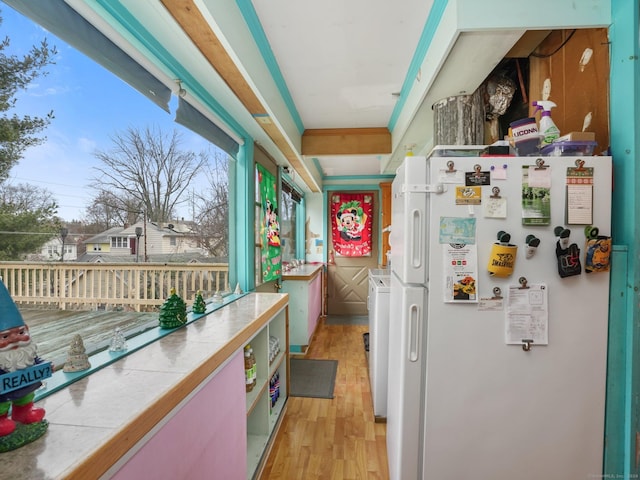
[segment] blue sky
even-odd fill
[[[5,4],[0,3],[2,22],[0,35],[3,39],[8,36],[11,43],[4,53],[22,56],[46,37],[50,46],[56,46],[58,53],[54,65],[48,68],[49,75],[36,79],[28,90],[19,94],[15,111],[20,115],[44,116],[52,109],[55,117],[41,136],[48,137],[45,143],[27,150],[22,160],[11,171],[9,181],[13,183],[27,183],[50,190],[59,205],[58,215],[66,221],[80,220],[84,217],[86,208],[95,192],[87,187],[97,172],[92,168],[99,164],[94,155],[95,151],[109,151],[113,145],[111,138],[115,133],[123,132],[130,127],[143,129],[150,125],[168,133],[177,130],[183,134],[182,148],[198,152],[207,148],[208,142],[174,122],[176,101],[172,98],[170,115],[99,65]],[[186,217],[186,210],[180,213]]]

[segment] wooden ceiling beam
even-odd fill
[[[509,51],[505,56],[505,58],[527,58],[551,32],[551,30],[528,30],[523,35]]]
[[[379,128],[356,128],[322,129],[308,129],[303,133],[301,146],[302,154],[306,156],[321,155],[365,155],[388,154],[392,153],[392,146],[391,135],[387,127]]]
[[[256,121],[271,139],[312,192],[319,192],[316,182],[300,160],[295,151],[291,148],[284,135],[271,121],[264,121],[269,118],[267,110],[231,58],[195,4],[193,0],[161,0],[167,10],[197,47],[210,64],[226,83],[239,100],[252,115]]]
[[[221,43],[198,8],[192,0],[161,0],[164,6],[220,76],[252,115],[266,115],[267,112]]]

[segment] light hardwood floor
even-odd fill
[[[386,444],[386,424],[374,422],[366,356],[362,334],[368,331],[368,326],[358,325],[325,325],[322,320],[305,358],[338,359],[338,368],[333,399],[322,399],[293,397],[289,398],[286,412],[261,476],[261,480],[278,479],[294,480],[329,479],[339,480],[356,479],[388,479]]]

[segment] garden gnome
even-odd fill
[[[37,345],[32,343],[28,328],[5,286],[0,281],[0,438],[9,435],[16,429],[16,422],[23,424],[29,424],[41,422],[45,415],[44,409],[35,407],[33,403],[35,392],[42,384],[41,380],[51,375],[52,367],[50,362],[44,362],[37,356]],[[9,409],[12,413],[9,418]],[[18,376],[13,372],[19,372]]]

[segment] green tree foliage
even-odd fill
[[[57,53],[55,48],[50,48],[46,40],[41,41],[40,46],[33,46],[28,54],[23,57],[5,54],[10,44],[10,40],[7,36],[0,44],[0,182],[5,181],[8,177],[10,170],[19,160],[28,147],[42,143],[46,139],[37,136],[50,122],[53,117],[52,111],[46,118],[33,117],[26,115],[21,117],[10,113],[16,103],[16,94],[20,91],[26,89],[34,79],[47,74],[45,67],[54,63],[53,56]],[[0,16],[0,27],[2,21]]]
[[[16,105],[18,92],[27,88],[34,79],[47,74],[45,67],[54,63],[53,56],[57,53],[55,49],[49,47],[45,39],[37,46],[33,46],[26,56],[7,55],[6,51],[10,44],[9,38],[5,38],[0,44],[0,233],[0,260],[18,260],[23,258],[25,254],[39,250],[43,244],[59,232],[60,225],[56,215],[58,206],[47,190],[27,185],[12,186],[5,184],[11,168],[17,164],[27,148],[41,143],[46,139],[37,135],[49,124],[53,117],[52,112],[45,118],[26,116],[19,116],[11,111]]]
[[[25,254],[38,251],[44,243],[60,233],[60,224],[55,216],[57,205],[51,198],[47,191],[28,185],[21,185],[15,186],[1,185],[0,193],[0,261],[17,260],[22,260]]]

